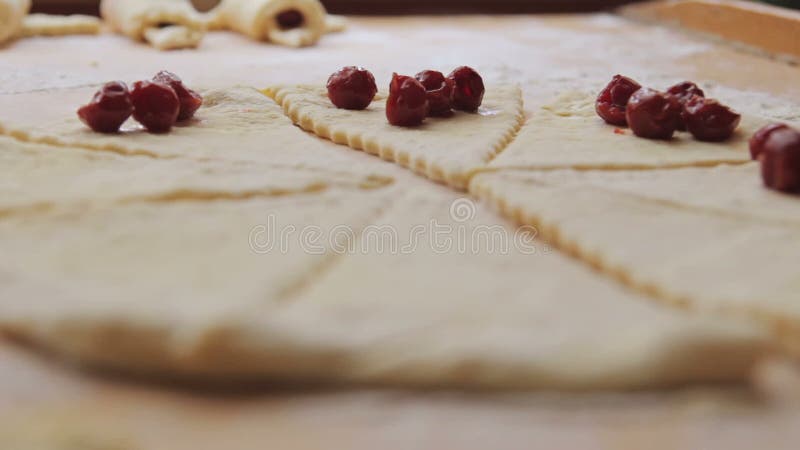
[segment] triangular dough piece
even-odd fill
[[[656,305],[537,242],[523,239],[522,233],[458,195],[428,188],[411,190],[365,235],[356,247],[283,312],[299,327],[315,329],[321,341],[361,348],[354,372],[338,374],[349,379],[408,384],[563,389],[626,389],[745,377],[749,360],[758,354],[762,336],[730,323],[718,322]],[[393,251],[385,237],[388,230],[399,238]],[[424,234],[419,232],[421,223],[433,223]],[[437,237],[437,230],[450,229]]]
[[[680,202],[658,201],[635,192],[623,192],[602,188],[595,184],[559,181],[558,177],[541,177],[535,172],[526,173],[483,173],[473,178],[472,192],[494,203],[506,216],[535,227],[550,242],[627,284],[662,300],[694,309],[744,317],[768,324],[790,351],[800,354],[800,269],[797,263],[800,252],[800,228],[796,224],[746,219],[739,215],[706,209],[709,199],[688,207]],[[722,207],[735,205],[735,200],[729,199],[718,202]],[[724,196],[724,189],[716,189],[716,195]]]
[[[709,168],[687,168],[641,171],[590,171],[560,170],[533,172],[529,171],[504,171],[503,176],[528,184],[530,189],[540,184],[589,188],[599,191],[618,193],[652,202],[683,209],[702,211],[747,221],[790,225],[800,228],[800,197],[771,190],[764,187],[758,162],[750,162],[739,165],[720,165]]]
[[[395,162],[435,181],[442,182],[459,189],[465,189],[471,174],[483,167],[510,142],[516,133],[523,119],[521,90],[515,86],[497,86],[488,88],[482,107],[477,114],[457,113],[451,118],[428,118],[420,127],[410,128],[391,126],[385,117],[385,96],[381,95],[364,111],[351,111],[337,108],[329,101],[325,87],[305,86],[267,88],[266,92],[283,106],[285,112],[297,125],[324,138]]]
[[[141,201],[239,199],[316,192],[334,187],[342,189],[373,189],[389,185],[394,181],[390,176],[362,174],[356,172],[327,170],[323,168],[308,169],[274,164],[230,161],[202,161],[190,159],[156,159],[143,156],[126,156],[110,153],[21,142],[11,138],[0,136],[0,165],[3,175],[0,184],[0,216],[17,211],[34,210],[59,206],[74,207],[78,204]],[[372,161],[377,166],[388,163]]]
[[[566,258],[525,241],[470,246],[481,233],[514,239],[514,229],[443,188],[421,182],[390,194],[396,204],[377,219],[375,206],[387,197],[382,190],[366,194],[327,194],[306,199],[128,206],[38,220],[15,218],[0,222],[0,241],[6,257],[0,272],[0,324],[19,335],[80,361],[153,374],[229,380],[245,378],[363,382],[399,385],[583,389],[652,387],[703,381],[742,380],[766,348],[763,333],[744,325],[694,316],[655,305]],[[292,233],[285,246],[263,252],[267,230],[299,231],[319,225],[324,244],[316,248]],[[376,225],[364,231],[366,219]]]
[[[107,363],[134,371],[156,368],[163,374],[185,370],[190,373],[196,364],[210,370],[202,354],[205,340],[225,339],[225,335],[215,335],[231,323],[231,316],[240,317],[243,309],[267,311],[277,307],[294,290],[312,281],[315,273],[337,258],[334,249],[352,239],[347,233],[334,234],[335,227],[345,227],[355,234],[378,213],[386,197],[369,193],[332,191],[317,195],[236,201],[159,203],[141,203],[79,211],[61,211],[45,216],[11,216],[0,221],[0,239],[4,257],[0,264],[0,327],[72,357],[95,363]],[[266,343],[280,349],[283,345],[278,341]],[[221,371],[228,370],[223,364],[211,368]]]
[[[646,169],[663,167],[708,166],[723,163],[742,163],[750,160],[747,140],[766,121],[748,116],[743,116],[741,125],[730,140],[722,143],[708,143],[693,139],[689,133],[677,133],[673,139],[668,141],[643,139],[637,137],[629,130],[606,124],[596,114],[594,104],[596,95],[583,92],[568,92],[559,97],[555,102],[538,110],[520,132],[516,139],[490,165],[490,169],[552,169],[565,168],[588,169]]]
[[[176,127],[168,134],[149,134],[131,119],[125,125],[122,133],[109,135],[92,132],[76,117],[76,109],[90,99],[97,88],[78,88],[8,95],[0,97],[0,133],[25,141],[158,158],[189,158],[201,160],[219,160],[270,164],[289,167],[368,174],[395,173],[389,165],[374,164],[374,158],[353,158],[351,152],[341,151],[335,146],[298,131],[276,103],[256,90],[249,88],[216,89],[203,92],[204,104],[193,121]]]

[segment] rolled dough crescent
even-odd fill
[[[156,48],[162,50],[166,50],[197,47],[200,43],[205,34],[205,24],[203,19],[188,0],[102,0],[100,6],[101,14],[104,20],[113,30],[138,41],[146,41]]]
[[[299,47],[313,45],[328,31],[328,23],[327,14],[324,7],[319,0],[223,0],[212,14],[212,24],[220,25],[243,34],[255,40],[272,42],[292,47]],[[282,29],[275,19],[279,13],[290,10],[299,11],[303,17],[303,24],[297,28],[287,29]],[[331,23],[333,28],[337,28],[336,23]]]
[[[31,7],[31,0],[0,0],[0,44],[16,37],[21,33],[24,19]]]
[[[64,16],[41,14],[30,14],[25,18],[22,31],[22,36],[26,37],[41,36],[54,36],[96,34],[100,33],[101,21],[97,17],[84,15],[74,15]]]

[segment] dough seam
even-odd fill
[[[643,164],[596,165],[588,164],[554,165],[491,167],[477,169],[476,174],[483,173],[496,173],[508,171],[529,172],[568,170],[573,170],[581,172],[597,171],[616,172],[672,170],[691,168],[713,168],[722,165],[743,165],[753,162],[750,160],[743,160],[739,159],[721,160],[701,161],[681,163],[667,163],[658,166]]]
[[[306,277],[301,278],[278,293],[277,298],[279,303],[286,303],[298,298],[313,285],[315,279],[319,279],[326,273],[334,269],[337,264],[345,259],[348,255],[347,251],[341,252],[332,251],[328,258],[316,266],[313,270],[308,272]],[[377,222],[391,211],[391,207],[392,203],[387,202],[377,209],[371,217],[370,221],[367,225]],[[363,238],[363,229],[360,229],[352,241],[353,248],[358,248]],[[403,191],[403,194],[395,200],[398,205],[403,198],[408,196],[407,192]]]
[[[130,150],[112,145],[91,145],[83,143],[79,144],[73,144],[67,143],[53,136],[48,136],[36,137],[22,130],[6,128],[0,121],[0,135],[4,135],[24,143],[44,144],[56,147],[67,148],[76,148],[84,150],[109,152],[124,156],[142,156],[154,159],[177,159],[177,157],[170,157],[161,155],[142,149],[138,149]]]
[[[13,216],[46,214],[63,207],[70,209],[84,206],[89,207],[100,205],[107,206],[121,206],[134,203],[168,203],[191,202],[245,201],[259,198],[263,199],[296,196],[320,193],[333,189],[365,191],[384,188],[394,183],[394,179],[386,178],[373,182],[368,181],[351,183],[342,183],[334,181],[318,182],[301,189],[278,188],[262,190],[226,191],[208,191],[189,189],[172,190],[153,195],[124,197],[112,200],[97,202],[90,201],[56,202],[37,202],[29,205],[0,208],[0,219]]]
[[[644,196],[626,190],[607,187],[589,183],[580,185],[584,187],[591,187],[592,189],[643,202],[659,205],[678,210],[711,215],[732,219],[742,219],[771,225],[800,227],[800,222],[796,222],[771,218],[765,218],[750,214],[705,206],[697,206],[666,199]],[[546,169],[542,170],[526,169],[502,169],[498,168],[480,172],[479,174],[517,174],[521,175],[540,172],[544,173],[555,171]],[[521,178],[514,180],[528,186],[549,186],[546,182]],[[476,190],[492,193],[481,182],[481,187]],[[737,162],[731,165],[744,165],[752,162]],[[664,170],[679,170],[685,167],[672,167]],[[633,172],[629,170],[621,170],[621,172]],[[644,171],[661,169],[652,168]],[[471,188],[470,193],[476,194]],[[569,168],[558,170],[570,170]],[[605,172],[601,170],[596,172]]]

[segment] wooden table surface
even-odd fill
[[[760,368],[752,386],[697,387],[661,392],[583,394],[546,392],[520,393],[429,392],[348,388],[263,388],[224,393],[88,373],[9,342],[0,344],[0,449],[145,449],[149,450],[260,449],[481,449],[492,448],[603,449],[795,449],[800,441],[800,378],[789,362],[773,361]],[[253,43],[233,34],[210,34],[200,50],[163,54],[114,36],[34,39],[18,42],[0,50],[0,97],[27,90],[84,85],[114,79],[132,80],[147,77],[162,67],[176,71],[195,85],[216,86],[243,84],[258,86],[286,82],[320,82],[341,65],[358,64],[372,69],[382,84],[393,70],[409,74],[428,67],[443,69],[466,63],[477,67],[491,80],[517,81],[523,86],[528,113],[565,86],[601,83],[618,71],[644,80],[675,81],[686,78],[743,90],[766,92],[800,103],[799,68],[671,31],[604,15],[570,16],[355,18],[346,33],[329,36],[316,48],[295,50]],[[2,444],[12,434],[48,444]]]

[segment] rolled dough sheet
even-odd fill
[[[0,0],[0,44],[19,36],[22,29],[23,22],[31,7],[31,0]]]
[[[556,101],[539,109],[522,129],[516,139],[489,165],[489,169],[548,169],[567,168],[590,169],[646,169],[664,167],[709,166],[724,163],[742,163],[750,160],[747,141],[756,130],[768,122],[763,119],[744,115],[740,126],[733,138],[725,143],[706,143],[695,140],[687,133],[679,133],[670,141],[648,140],[635,137],[629,129],[623,129],[606,124],[597,116],[594,107],[595,94],[571,91],[560,96]]]
[[[331,192],[302,199],[260,199],[230,202],[185,202],[136,204],[77,213],[64,212],[47,218],[16,216],[0,220],[0,241],[5,255],[0,272],[0,326],[70,358],[87,363],[154,375],[233,381],[248,378],[385,384],[403,386],[452,386],[506,388],[615,389],[665,386],[701,381],[742,380],[767,347],[763,332],[745,325],[667,309],[631,293],[573,261],[539,246],[509,247],[508,252],[477,246],[460,250],[458,235],[471,237],[488,225],[510,234],[514,229],[443,188],[416,180],[394,191]],[[335,244],[321,246],[321,256],[290,238],[284,249],[261,252],[264,238],[247,241],[258,224],[268,223],[271,214],[276,228],[319,226],[324,237],[339,229]],[[393,226],[399,248],[378,247],[375,227]],[[431,233],[413,231],[434,221],[450,229],[450,248]],[[380,207],[390,198],[394,200],[391,208]]]
[[[219,27],[220,24],[226,28],[239,32],[255,40],[271,42],[292,47],[302,47],[315,44],[325,33],[329,32],[329,23],[334,29],[340,27],[335,20],[329,21],[324,7],[319,0],[223,0],[211,15],[212,26]],[[302,23],[298,28],[283,29],[277,21],[277,17],[281,12],[296,11],[302,15],[303,19]]]
[[[147,42],[157,49],[166,50],[197,47],[200,43],[205,34],[205,22],[200,13],[196,11],[190,1],[186,0],[102,0],[100,7],[101,15],[106,23],[115,31],[137,41]]]
[[[100,32],[101,22],[97,17],[84,15],[76,15],[62,16],[42,14],[30,14],[24,20],[22,31],[23,37],[44,36],[85,35],[97,34]]]
[[[795,221],[786,220],[797,207],[778,214],[764,213],[761,207],[735,215],[737,188],[728,189],[725,177],[709,177],[706,183],[723,183],[698,195],[699,200],[680,201],[652,195],[649,187],[640,192],[629,188],[601,187],[594,183],[576,183],[569,180],[582,175],[542,177],[536,171],[525,174],[497,172],[477,175],[472,182],[472,192],[496,205],[506,216],[537,228],[548,241],[617,279],[657,299],[694,310],[740,317],[768,325],[790,352],[800,353],[800,268],[797,264],[797,256],[800,251],[800,229]],[[753,199],[768,196],[745,195],[741,204],[745,208]],[[770,198],[772,205],[786,204],[786,198]],[[714,202],[717,209],[707,207]]]
[[[201,161],[190,159],[156,159],[143,156],[124,156],[113,153],[26,143],[7,137],[0,137],[0,163],[3,175],[0,181],[0,216],[48,209],[85,207],[95,204],[110,204],[142,201],[161,202],[182,200],[193,201],[227,200],[305,194],[333,188],[360,190],[376,189],[393,184],[394,178],[384,175],[354,172],[329,170],[323,167],[299,168],[277,164],[218,161]]]
[[[477,114],[457,113],[451,118],[428,118],[422,126],[414,128],[395,127],[388,124],[385,114],[385,95],[380,95],[365,111],[353,111],[338,109],[329,101],[325,87],[296,86],[268,88],[267,93],[279,102],[288,116],[300,127],[339,144],[346,145],[397,163],[438,182],[442,182],[454,188],[465,189],[472,173],[485,166],[515,135],[523,119],[521,91],[517,86],[502,86],[490,87],[486,94],[483,105]]]

